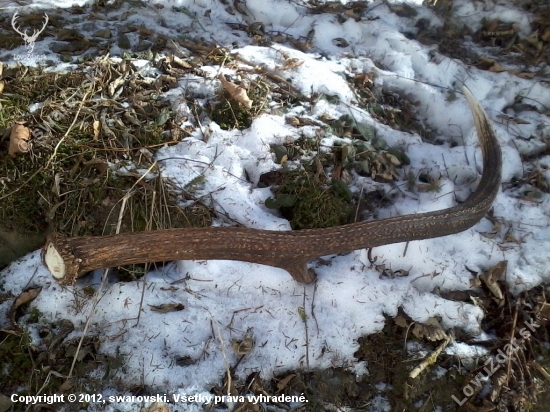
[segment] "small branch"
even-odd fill
[[[424,360],[424,361],[411,371],[409,375],[410,378],[414,379],[429,366],[435,363],[436,359],[445,348],[450,343],[451,339],[449,336],[445,341],[443,341],[441,345],[428,356]]]

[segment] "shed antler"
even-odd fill
[[[67,238],[57,233],[50,235],[43,251],[43,260],[55,278],[62,284],[73,284],[78,277],[91,270],[137,263],[176,260],[202,260],[217,259],[245,261],[278,267],[288,271],[299,283],[309,283],[316,277],[307,267],[307,262],[317,257],[401,242],[438,237],[461,232],[476,224],[490,209],[500,187],[502,161],[500,146],[485,112],[469,91],[463,89],[472,112],[483,155],[483,173],[476,191],[462,204],[443,210],[357,223],[336,227],[295,231],[272,231],[233,227],[222,227],[173,229],[93,237],[83,237]]]

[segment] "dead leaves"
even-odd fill
[[[154,402],[149,406],[141,410],[143,412],[170,412],[171,408],[168,405],[161,402]]]
[[[410,329],[412,333],[420,342],[426,339],[432,342],[440,341],[441,342],[438,347],[422,360],[409,374],[409,378],[413,379],[417,378],[420,374],[430,366],[435,364],[438,357],[452,340],[452,337],[445,332],[437,319],[433,317],[428,319],[425,323],[411,322],[407,316],[401,313],[394,319],[395,324],[402,328],[406,328],[407,333]]]
[[[436,318],[429,318],[425,324],[415,323],[412,329],[412,334],[420,340],[425,339],[432,341],[438,341],[447,339],[449,337],[443,329]]]
[[[498,73],[506,71],[506,69],[504,68],[493,59],[482,56],[479,58],[479,62],[478,67],[482,69],[487,70],[491,72]]]
[[[342,24],[350,18],[354,19],[357,22],[361,21],[365,12],[366,7],[366,2],[360,1],[354,1],[344,4],[334,1],[328,2],[310,2],[309,12],[313,14],[331,14],[336,15],[337,20]]]
[[[478,68],[492,72],[497,73],[506,72],[510,74],[515,75],[520,78],[531,79],[537,76],[539,72],[528,72],[512,69],[507,69],[499,64],[496,60],[489,58],[481,56],[479,59]]]
[[[507,261],[501,261],[495,266],[486,271],[480,275],[480,279],[493,295],[496,299],[500,301],[504,299],[504,296],[499,285],[497,281],[501,279],[504,274],[505,274],[507,266]]]
[[[542,302],[541,306],[539,307],[538,312],[540,315],[543,320],[548,321],[550,320],[550,304],[546,302]]]
[[[15,299],[8,313],[8,318],[12,326],[13,330],[0,329],[0,331],[13,335],[19,335],[19,327],[17,321],[21,314],[19,310],[24,305],[34,300],[41,292],[42,288],[31,288],[21,292]]]
[[[247,332],[242,339],[232,339],[232,348],[236,354],[242,356],[247,354],[254,348],[255,342],[251,333]]]
[[[334,38],[332,41],[334,45],[341,48],[345,48],[349,46],[349,42],[343,38],[339,37],[338,38]]]
[[[234,100],[246,108],[251,109],[253,102],[248,96],[246,89],[231,82],[225,79],[225,76],[221,73],[218,77],[224,88],[230,95]]]
[[[399,314],[394,320],[395,323],[402,328],[411,329],[411,333],[420,341],[426,339],[432,342],[444,340],[449,338],[449,336],[441,326],[438,320],[434,317],[429,318],[425,323],[413,322],[408,319],[404,314]]]
[[[548,61],[548,44],[550,41],[550,28],[547,23],[539,22],[535,20],[532,24],[532,33],[526,37],[521,37],[518,23],[510,23],[495,19],[486,21],[481,29],[476,33],[475,37],[479,43],[485,46],[491,47],[491,54],[504,55],[507,57],[507,62],[510,62],[509,56],[513,53],[517,58],[515,66],[530,67],[538,68],[544,60]],[[530,79],[540,74],[545,75],[541,70],[529,71],[505,68],[503,64],[498,63],[495,58],[485,56],[481,56],[476,67],[496,73],[506,72],[521,78]]]
[[[158,312],[161,313],[166,313],[171,312],[180,311],[184,310],[184,305],[183,305],[179,303],[166,303],[168,304],[154,305],[149,305],[152,311]]]
[[[298,375],[295,373],[291,373],[280,379],[273,378],[278,383],[276,384],[277,390],[277,394],[279,393],[283,393],[284,391],[292,380],[292,379],[296,377]]]
[[[8,153],[11,157],[15,157],[16,154],[23,154],[29,152],[30,129],[26,127],[21,124],[14,124],[11,128],[9,147]]]

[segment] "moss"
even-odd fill
[[[58,230],[73,235],[91,234],[84,230],[66,230],[72,222],[73,228],[78,218],[93,216],[104,199],[110,195],[120,198],[123,194],[123,187],[129,184],[128,180],[116,179],[108,172],[102,176],[93,165],[85,165],[95,156],[91,151],[82,151],[79,142],[71,142],[60,146],[55,159],[49,168],[44,167],[48,158],[45,153],[37,153],[41,157],[25,156],[18,156],[14,158],[7,156],[0,156],[0,161],[4,169],[2,174],[8,178],[0,192],[0,196],[5,196],[0,207],[0,215],[8,229],[31,233],[44,231],[48,226],[50,221],[57,222]]]
[[[27,104],[43,101],[47,99],[54,102],[60,95],[67,95],[75,89],[81,88],[86,79],[86,74],[82,72],[54,73],[44,73],[41,68],[28,68],[28,67],[16,74],[16,77],[10,81],[6,82],[4,93],[8,93],[16,96]]]
[[[231,130],[236,129],[243,130],[250,127],[254,118],[264,109],[264,106],[269,90],[268,86],[262,82],[254,82],[247,91],[247,95],[253,102],[252,107],[249,109],[241,105],[231,98],[228,93],[224,91],[222,101],[214,105],[211,115],[211,119],[215,122],[224,130]]]
[[[334,191],[332,186],[324,183],[310,173],[303,171],[293,171],[284,174],[282,183],[275,193],[278,195],[292,195],[296,196],[296,200],[293,206],[289,207],[280,207],[283,214],[291,223],[292,228],[296,230],[316,228],[322,228],[336,226],[347,223],[350,212],[349,204],[344,200]]]
[[[95,288],[91,285],[86,285],[82,290],[87,297],[91,297],[94,296],[95,292],[96,292]]]
[[[3,98],[0,93],[0,138],[2,130],[6,129],[12,125],[14,119],[19,120],[25,118],[28,114],[28,104],[26,100],[20,96],[13,96],[9,99]]]
[[[215,105],[211,115],[212,120],[218,124],[222,130],[231,130],[236,129],[243,130],[250,127],[253,119],[249,110],[230,99],[227,99]]]
[[[32,309],[29,315],[28,322],[29,323],[36,323],[38,322],[41,315],[41,312],[36,308],[32,308]]]

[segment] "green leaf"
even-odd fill
[[[281,164],[284,157],[287,156],[288,156],[288,151],[286,147],[284,146],[275,146],[271,148],[275,154],[277,161],[277,163]]]
[[[376,137],[371,141],[373,148],[381,150],[382,149],[386,149],[388,146],[386,141],[385,140],[378,137]]]
[[[371,172],[371,168],[369,160],[364,160],[359,163],[361,170],[365,173],[369,173]]]
[[[360,140],[355,140],[354,139],[353,144],[358,154],[363,154],[366,152],[370,152],[374,150],[372,146],[368,143],[364,141]]]
[[[171,113],[167,110],[162,110],[155,120],[155,123],[160,126],[164,125],[170,118],[171,117]]]
[[[349,202],[350,201],[352,200],[352,193],[348,186],[341,180],[332,180],[332,187],[336,195]]]
[[[368,125],[360,122],[356,122],[355,126],[363,138],[368,141],[371,141],[376,138],[376,130],[372,125]]]
[[[267,198],[264,203],[265,206],[270,209],[279,209],[280,207],[279,203],[273,198]]]
[[[355,150],[353,146],[348,144],[342,146],[342,162],[345,166],[349,161],[351,161],[354,159],[355,155]]]

